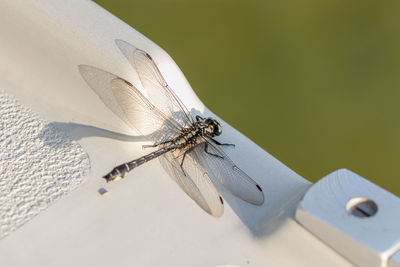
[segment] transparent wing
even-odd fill
[[[244,172],[238,167],[235,164],[227,155],[223,150],[209,140],[198,145],[194,149],[200,164],[202,164],[208,171],[211,178],[225,187],[229,191],[236,196],[247,202],[257,205],[262,205],[264,201],[264,195],[260,186]],[[207,152],[206,154],[205,147],[208,143]]]
[[[204,210],[208,213],[216,217],[220,217],[223,213],[224,208],[222,199],[204,168],[198,164],[197,154],[189,151],[185,157],[183,167],[185,174],[182,170],[180,165],[182,160],[182,151],[176,151],[167,153],[160,157],[160,161],[165,170],[186,193],[190,197]]]
[[[151,103],[131,84],[125,80],[115,75],[100,69],[90,66],[84,65],[80,65],[79,70],[82,76],[87,83],[100,98],[107,107],[130,126],[149,139],[157,143],[164,141],[170,140],[180,134],[181,127],[173,121],[170,120]]]
[[[193,120],[187,108],[168,85],[162,75],[154,61],[149,54],[122,40],[114,40],[124,55],[135,69],[137,72],[144,88],[149,97],[150,101],[164,114],[174,119],[183,127],[187,127],[193,124]]]

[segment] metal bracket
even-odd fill
[[[358,266],[400,266],[400,198],[394,195],[354,173],[345,169],[340,169],[324,177],[310,188],[304,196],[297,209],[295,217],[297,221],[320,239]]]

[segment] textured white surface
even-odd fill
[[[41,211],[47,208],[51,203],[77,187],[89,173],[90,165],[88,156],[77,142],[73,141],[62,132],[46,122],[27,108],[20,105],[17,100],[0,90],[0,238],[2,238],[34,217]]]

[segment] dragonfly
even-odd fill
[[[224,213],[224,202],[216,187],[221,186],[234,195],[247,202],[256,205],[262,205],[264,201],[264,194],[262,188],[233,162],[221,147],[234,145],[219,142],[216,138],[222,134],[222,126],[216,119],[197,115],[193,117],[185,105],[167,83],[152,57],[146,52],[122,40],[115,40],[115,43],[136,71],[146,96],[139,91],[132,83],[116,75],[88,65],[80,65],[79,69],[82,77],[108,108],[127,124],[153,144],[142,147],[155,149],[154,151],[136,159],[117,166],[103,177],[107,182],[122,179],[132,170],[149,161],[158,158],[164,168],[167,172],[191,199],[195,201],[201,208],[212,216],[219,217]]]

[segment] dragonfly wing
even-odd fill
[[[195,151],[201,164],[208,170],[211,178],[223,186],[229,191],[236,196],[247,202],[257,205],[262,205],[264,201],[264,195],[260,186],[235,164],[221,148],[214,144],[210,139],[208,142],[206,138],[206,141],[195,148]],[[206,151],[206,145],[208,146]]]
[[[222,199],[204,168],[197,163],[196,154],[192,152],[187,152],[183,165],[184,173],[182,170],[180,165],[182,161],[183,154],[177,155],[178,151],[175,152],[170,152],[160,157],[160,161],[165,170],[185,192],[190,197],[205,211],[215,217],[220,217],[223,213],[224,208]]]
[[[115,42],[121,51],[135,69],[138,74],[143,86],[151,101],[164,114],[178,122],[183,127],[187,127],[193,124],[193,120],[187,108],[168,85],[154,61],[149,54],[122,40],[116,40]]]
[[[179,135],[181,128],[176,124],[171,121],[141,94],[141,92],[130,83],[123,79],[115,75],[100,69],[86,65],[80,65],[79,69],[82,76],[87,83],[100,98],[107,107],[130,126],[143,135],[148,136],[148,139],[157,142],[169,140]]]

